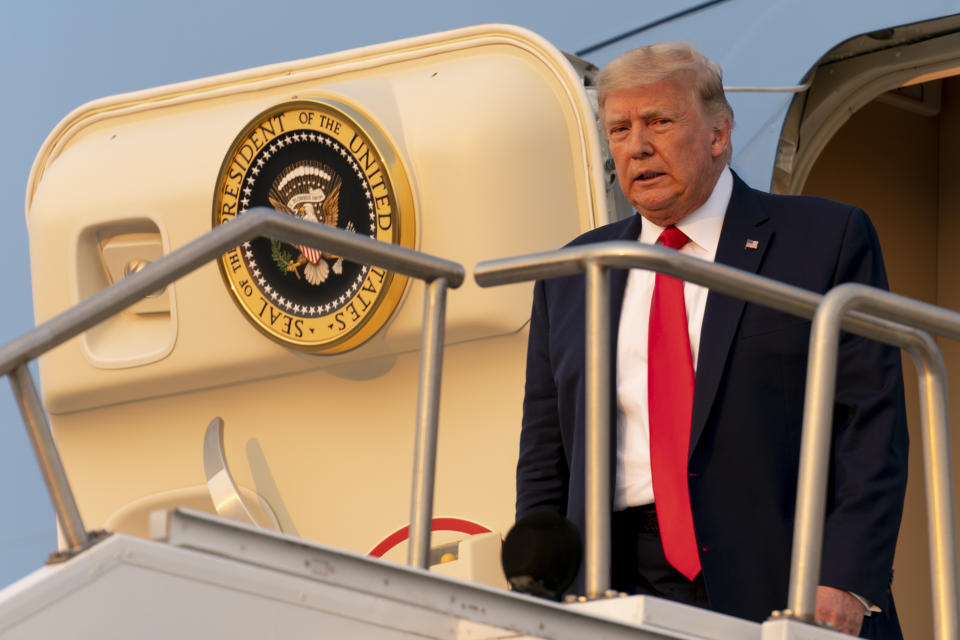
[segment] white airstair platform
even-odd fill
[[[786,619],[760,624],[651,597],[635,596],[564,605],[450,578],[267,531],[193,511],[175,510],[154,531],[165,539],[154,541],[114,534],[65,563],[46,566],[0,592],[0,639],[74,638],[253,638],[425,638],[448,639],[541,638],[572,639],[605,638],[713,640],[812,640],[849,637]]]

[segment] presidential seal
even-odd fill
[[[223,162],[215,191],[213,226],[229,221],[255,206],[267,206],[285,214],[408,247],[414,246],[414,216],[410,187],[399,156],[382,131],[371,120],[349,105],[331,100],[307,100],[281,104],[259,115],[240,133]],[[337,353],[353,348],[368,340],[389,319],[403,292],[407,278],[375,266],[355,263],[317,247],[257,237],[221,256],[220,269],[237,305],[258,329],[285,345],[317,353]]]

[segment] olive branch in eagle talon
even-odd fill
[[[293,163],[278,175],[269,191],[268,198],[274,209],[305,220],[337,227],[339,215],[339,199],[343,180],[327,166],[315,161],[307,160]],[[300,252],[295,261],[280,241],[271,240],[273,262],[286,273],[292,272],[300,280],[299,268],[303,266],[305,279],[312,285],[319,285],[327,280],[331,270],[337,275],[343,274],[343,258],[305,245],[295,245]],[[346,231],[355,231],[353,223],[348,221]],[[326,260],[334,260],[332,267]]]
[[[292,272],[296,275],[297,279],[301,279],[297,268],[304,262],[293,260],[290,253],[286,251],[282,242],[277,240],[271,239],[272,258],[275,264],[282,270],[287,273]]]

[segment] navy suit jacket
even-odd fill
[[[689,490],[704,579],[712,609],[757,621],[786,606],[810,321],[711,292],[707,301],[700,341],[689,456]],[[899,351],[864,338],[842,334],[821,576],[820,583],[861,594],[895,618],[889,587],[905,489],[908,445]],[[545,508],[564,514],[584,530],[584,277],[574,276],[536,283],[530,331],[523,420],[517,476],[517,517]],[[736,177],[714,260],[817,292],[851,281],[886,288],[887,283],[877,235],[865,213],[854,207],[811,197],[777,196],[753,190]],[[572,244],[637,239],[643,218],[635,216],[580,235]],[[614,355],[627,271],[611,272],[611,351]],[[611,416],[616,416],[615,389],[610,389]],[[615,419],[611,421],[611,442],[616,442]],[[757,241],[757,249],[744,248],[748,239]]]

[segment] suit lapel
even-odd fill
[[[695,382],[695,392],[691,430],[690,453],[694,450],[713,406],[725,365],[745,304],[743,300],[709,292],[701,332],[700,345]],[[734,187],[724,220],[715,258],[715,262],[735,267],[753,273],[757,272],[773,236],[772,230],[763,226],[767,217],[751,189],[734,174]]]

